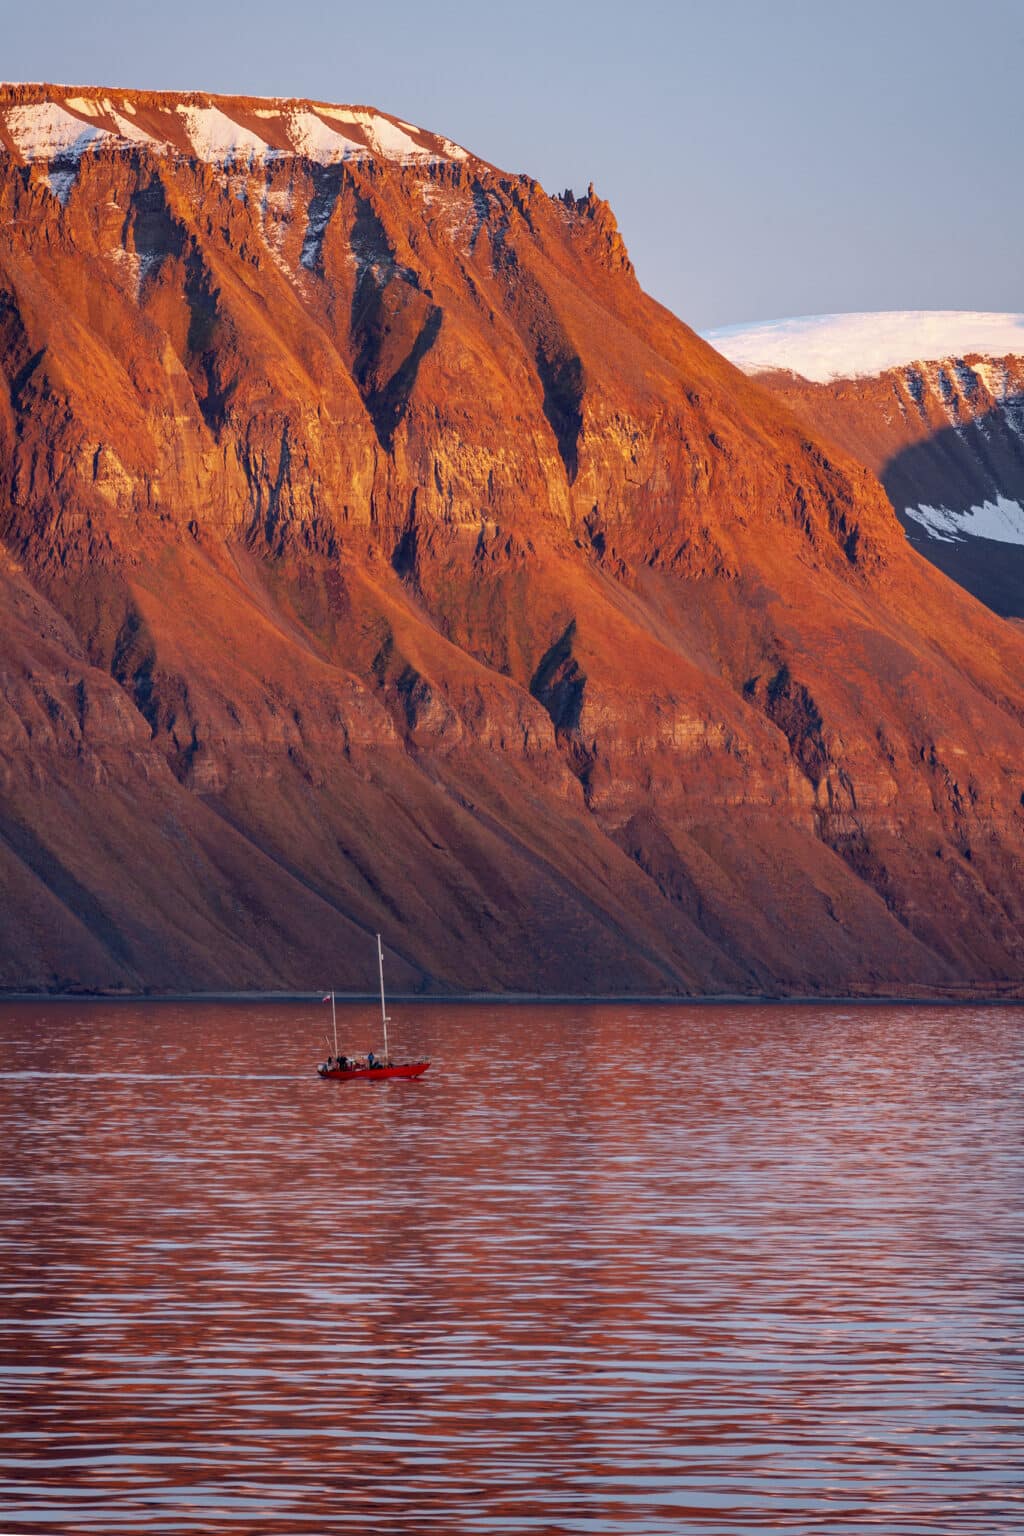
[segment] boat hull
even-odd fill
[[[328,1068],[323,1066],[317,1068],[320,1078],[341,1081],[355,1081],[377,1082],[398,1078],[413,1078],[421,1076],[430,1066],[430,1061],[419,1061],[384,1067],[363,1067],[343,1069],[335,1067]]]

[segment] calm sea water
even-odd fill
[[[874,1007],[394,1006],[393,1036],[435,1063],[423,1080],[371,1086],[318,1081],[327,1011],[288,1005],[0,1005],[0,1530],[5,1532],[584,1532],[997,1533],[1022,1529],[1022,1313],[1024,1010]],[[350,1049],[376,1044],[372,1008],[340,1011],[339,1038]]]

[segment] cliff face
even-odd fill
[[[3,647],[0,777],[1,981],[8,986],[367,986],[370,931],[386,934],[395,986],[601,991],[826,991],[1016,985],[1024,978],[1022,640],[909,550],[878,482],[851,459],[811,438],[789,412],[640,292],[609,209],[595,195],[554,197],[438,138],[364,108],[9,86],[0,95],[0,514]]]

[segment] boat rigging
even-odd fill
[[[382,936],[377,934],[377,939],[381,1016],[384,1052],[380,1058],[371,1050],[363,1057],[351,1057],[339,1052],[338,1044],[335,996],[333,989],[322,1000],[331,1002],[334,1054],[317,1066],[317,1073],[322,1079],[379,1081],[395,1078],[413,1078],[422,1075],[430,1065],[429,1060],[396,1063],[391,1060],[388,1037],[388,1025],[391,1021],[387,1012],[384,986]]]

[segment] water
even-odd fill
[[[286,1005],[0,1005],[0,1394],[0,1528],[5,1532],[605,1532],[636,1536],[692,1532],[1008,1532],[1024,1525],[1021,1443],[1024,1013],[1008,1009],[395,1006],[400,1044],[435,1063],[422,1080],[381,1085],[322,1083],[313,1076],[327,1012]],[[376,1043],[368,1009],[339,1011],[340,1042],[351,1049]]]

